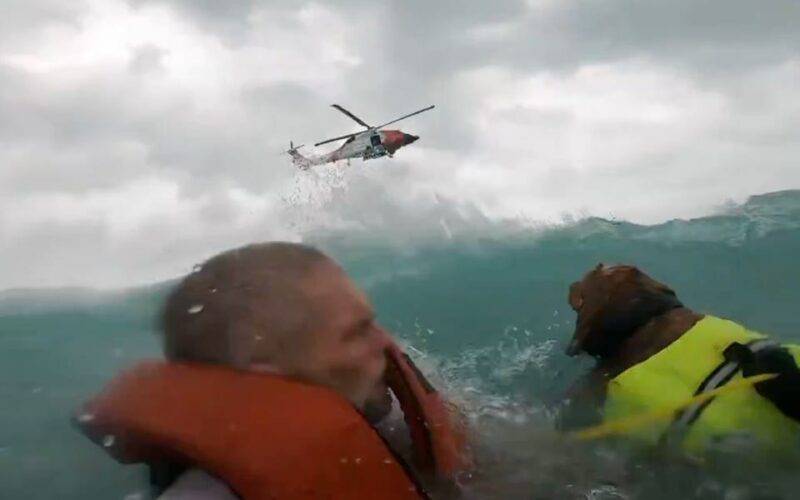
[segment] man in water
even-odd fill
[[[276,242],[246,246],[213,257],[181,281],[166,300],[161,325],[166,363],[142,366],[119,378],[86,407],[78,419],[87,435],[104,446],[121,462],[147,462],[162,500],[190,499],[229,500],[236,498],[315,498],[321,495],[396,498],[427,498],[417,478],[412,477],[396,450],[388,449],[372,427],[391,412],[393,401],[387,383],[387,361],[403,394],[414,394],[414,387],[426,387],[408,367],[388,333],[376,323],[375,314],[367,298],[332,259],[314,248],[298,244]],[[437,448],[452,450],[448,425],[434,425],[442,431],[430,431],[431,463],[444,464],[454,457],[436,457]],[[410,407],[424,407],[428,389]]]

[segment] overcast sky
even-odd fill
[[[796,0],[527,0],[344,0],[309,3],[298,0],[4,0],[0,9],[0,287],[72,285],[121,286],[180,275],[209,254],[251,240],[298,237],[298,230],[329,223],[332,216],[376,224],[407,221],[403,231],[413,231],[415,216],[430,222],[432,211],[471,206],[491,218],[557,219],[567,214],[610,216],[646,223],[705,214],[726,201],[800,185],[800,3]],[[360,127],[328,106],[335,101],[374,124],[434,103],[437,109],[402,122],[399,127],[422,138],[390,159],[354,163],[347,170],[298,173],[281,153],[291,139],[308,144],[356,130]]]

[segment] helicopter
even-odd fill
[[[317,156],[304,156],[297,151],[304,145],[296,146],[290,140],[290,148],[284,152],[290,155],[294,164],[301,170],[307,170],[313,166],[344,160],[349,161],[354,158],[360,158],[364,161],[379,158],[386,156],[392,158],[394,154],[399,148],[409,145],[418,140],[419,136],[408,134],[398,130],[380,130],[389,125],[418,114],[433,109],[434,105],[421,109],[378,126],[371,126],[338,104],[330,105],[366,128],[365,131],[344,135],[318,142],[314,147],[340,140],[347,139],[338,149],[326,154]]]

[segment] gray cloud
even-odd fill
[[[85,0],[4,0],[0,13],[0,46],[11,47],[20,47],[22,41],[32,37],[41,36],[44,30],[56,26],[69,29],[79,29],[78,17],[88,8]]]
[[[389,117],[416,104],[440,103],[428,136],[442,148],[468,148],[475,141],[475,133],[462,119],[471,109],[469,102],[451,100],[454,74],[488,65],[499,65],[519,74],[532,71],[571,71],[580,66],[635,57],[651,58],[710,76],[720,72],[728,78],[731,71],[741,73],[745,69],[773,64],[800,53],[800,7],[793,0],[782,0],[760,4],[742,0],[716,0],[700,4],[686,0],[666,3],[655,1],[638,2],[574,0],[564,2],[509,0],[482,2],[406,0],[379,4],[357,0],[337,1],[335,9],[343,11],[353,32],[368,32],[379,24],[380,38],[366,40],[362,54],[366,63],[353,70],[348,77],[358,103],[369,103],[371,113]],[[175,0],[166,3],[229,42],[247,43],[257,28],[252,21],[259,10],[288,21],[308,4],[275,0],[267,3],[250,1],[220,2],[198,2]],[[158,0],[128,0],[137,5],[159,4]],[[357,16],[366,9],[371,15]]]
[[[127,0],[130,4],[136,7],[165,4],[174,8],[181,14],[186,16],[205,30],[211,30],[216,33],[227,42],[237,44],[243,42],[249,34],[249,17],[259,3],[255,0],[227,0],[222,2],[211,0]]]
[[[378,4],[361,0],[339,0],[335,7],[352,14],[369,7],[376,15],[361,19],[363,23],[380,23],[383,36],[375,52],[399,73],[416,70],[414,76],[424,75],[427,81],[435,81],[457,69],[497,64],[519,69],[556,68],[571,69],[579,65],[639,56],[665,58],[700,70],[769,64],[796,55],[800,47],[800,6],[793,0],[754,2],[747,0],[713,0],[699,3],[688,0],[669,2],[646,0],[633,3],[621,0],[570,0],[557,2],[549,0],[500,0],[492,2],[447,0],[433,3],[425,0],[392,1]],[[244,43],[254,27],[250,21],[258,10],[285,13],[298,10],[310,4],[279,0],[264,3],[247,0],[223,2],[180,0],[128,0],[135,5],[168,4],[226,40]],[[365,30],[364,24],[353,22],[353,31]]]
[[[0,286],[81,283],[111,285],[175,275],[215,250],[257,238],[296,236],[343,224],[382,226],[403,227],[401,233],[442,236],[439,218],[487,228],[489,219],[520,214],[535,219],[578,213],[632,217],[643,222],[704,213],[729,198],[800,185],[798,136],[800,132],[800,13],[795,1],[630,2],[589,0],[391,1],[340,0],[330,4],[272,1],[108,0],[99,19],[97,4],[38,0],[12,3],[0,20],[0,275]],[[423,138],[395,158],[299,175],[282,152],[290,141],[310,143],[360,128],[328,105],[338,102],[369,122],[380,122],[433,103],[437,109],[397,125]]]
[[[147,44],[139,47],[133,53],[129,67],[132,73],[139,75],[145,75],[150,73],[163,71],[163,58],[168,52],[156,46]]]

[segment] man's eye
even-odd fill
[[[355,340],[360,338],[364,336],[368,329],[362,327],[358,327],[353,329],[348,332],[347,336],[346,336],[348,340]]]

